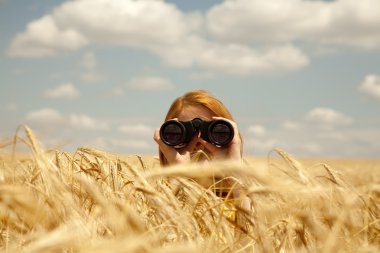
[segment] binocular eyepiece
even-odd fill
[[[208,142],[220,147],[228,145],[232,140],[234,136],[234,130],[232,125],[228,122],[224,120],[204,121],[199,118],[195,118],[190,121],[183,121],[171,120],[167,121],[161,126],[160,131],[160,137],[163,142],[167,145],[177,148],[183,147],[187,145],[198,130],[201,134],[201,138]]]

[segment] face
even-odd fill
[[[205,107],[201,106],[189,106],[184,108],[182,112],[178,115],[177,119],[180,121],[190,121],[195,118],[199,118],[205,121],[211,121],[213,116],[217,116],[215,114]],[[207,154],[210,154],[206,148],[200,143],[199,142],[190,150],[188,150],[196,156],[197,152],[201,150]],[[196,135],[193,138],[193,141],[195,137],[196,138],[200,139],[200,137]],[[200,160],[202,160],[202,158],[200,155]],[[189,147],[185,147],[184,149],[188,148]]]

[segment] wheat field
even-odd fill
[[[0,252],[134,252],[138,253],[163,252],[309,252],[321,253],[352,252],[380,252],[380,160],[353,160],[297,159],[280,149],[275,149],[265,158],[246,157],[244,164],[225,162],[186,165],[161,168],[156,157],[135,155],[124,156],[84,147],[71,154],[57,150],[47,150],[42,147],[30,129],[25,127],[25,138],[16,135],[14,139],[0,145]],[[228,196],[219,197],[220,185],[230,185],[223,190]],[[26,146],[30,152],[24,153],[16,152],[19,146]],[[242,206],[239,198],[249,199],[250,206]],[[239,197],[231,197],[234,189],[240,192]],[[225,180],[233,180],[234,184],[221,184]]]

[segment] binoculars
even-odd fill
[[[201,134],[201,138],[208,142],[220,147],[228,145],[232,140],[234,136],[234,130],[232,125],[228,122],[224,120],[204,121],[199,118],[195,118],[190,121],[183,121],[171,120],[167,121],[161,126],[160,131],[160,137],[163,142],[167,145],[172,146],[176,148],[180,148],[186,146],[191,140],[195,134],[199,131]]]

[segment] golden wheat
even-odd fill
[[[65,152],[44,150],[30,129],[25,127],[26,138],[15,136],[14,140],[0,146],[13,145],[11,154],[0,153],[0,252],[195,252],[375,252],[380,252],[380,161],[325,161],[297,160],[281,149],[274,149],[276,155],[268,157],[268,161],[247,158],[244,164],[229,162],[196,163],[160,168],[157,158],[148,156],[123,156],[83,147],[71,154]],[[31,148],[31,155],[21,155],[16,153],[17,139]],[[219,187],[230,187],[227,197],[220,197],[216,194]],[[241,205],[241,198],[249,198],[250,207]],[[232,198],[233,188],[240,190],[239,198]],[[201,184],[202,180],[210,184]]]

